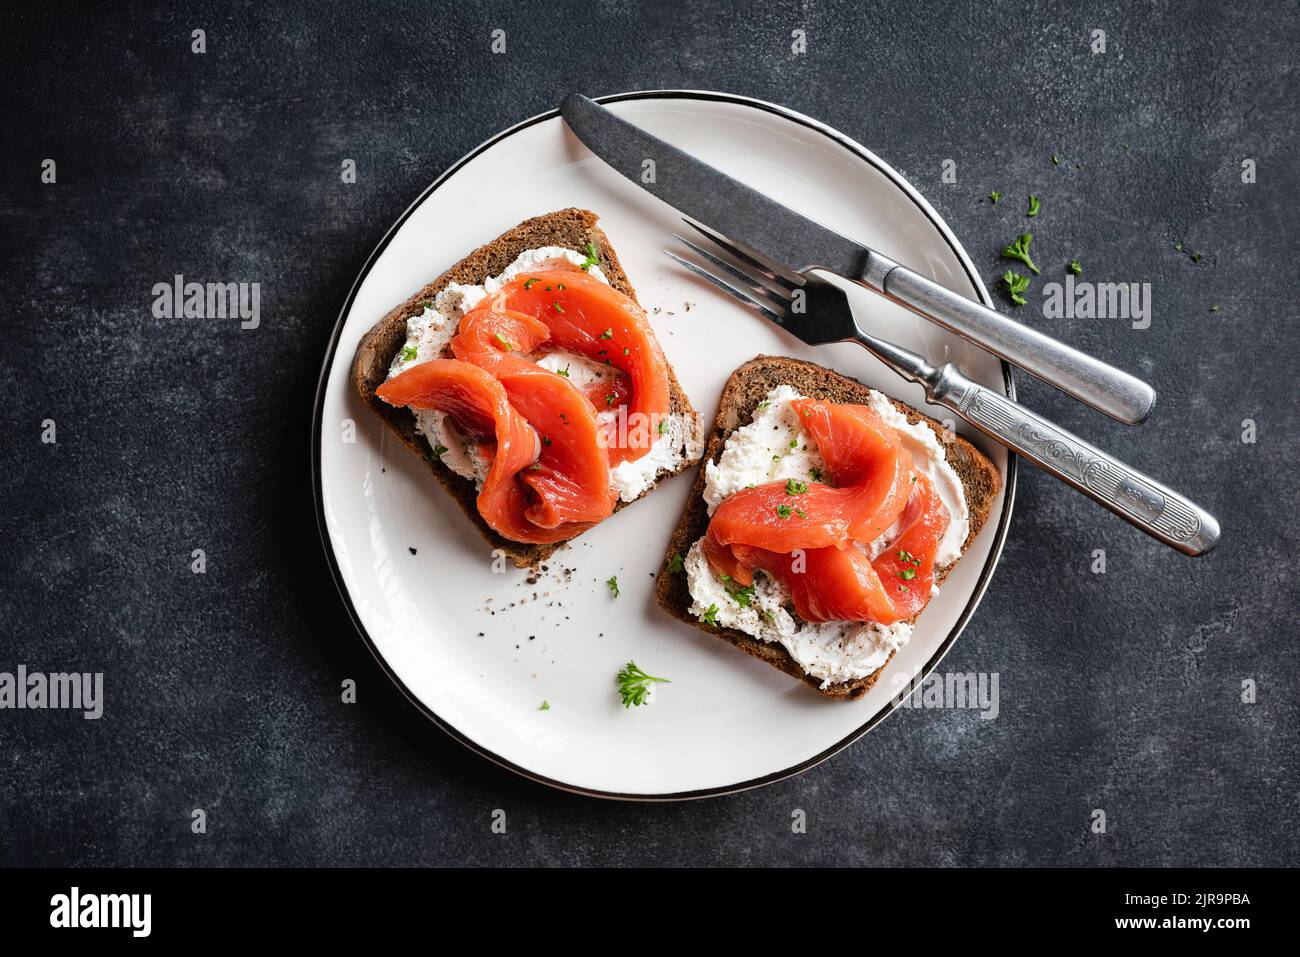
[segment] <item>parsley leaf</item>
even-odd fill
[[[675,552],[668,564],[666,570],[670,574],[674,574],[682,571],[684,564],[683,557],[680,552]]]
[[[794,496],[803,494],[808,491],[808,485],[802,481],[794,479],[788,479],[786,483],[785,490],[787,495]]]
[[[402,361],[407,362],[414,360],[417,355],[417,347],[413,346],[406,346],[401,350],[400,357]]]
[[[654,683],[670,683],[668,679],[652,676],[644,672],[634,662],[630,661],[618,674],[617,679],[621,698],[625,708],[644,704]]]
[[[989,197],[992,203],[997,204],[1001,198],[1002,193],[998,191],[992,191],[989,193]]]
[[[1031,281],[1027,278],[1008,269],[1001,278],[1007,290],[1013,303],[1018,306],[1026,305],[1026,300],[1022,295],[1028,288]]]
[[[584,251],[586,255],[586,259],[580,266],[581,270],[586,270],[593,266],[599,265],[599,255],[597,250],[593,243],[589,241],[585,244]]]
[[[1039,199],[1036,195],[1030,194],[1028,198],[1028,209],[1026,215],[1031,218],[1037,216],[1040,211],[1040,203]]]
[[[610,591],[613,598],[616,598],[620,596],[619,584],[616,576],[611,576],[605,583]]]
[[[1077,259],[1073,259],[1068,266],[1069,271],[1075,275],[1079,275],[1082,273],[1082,269],[1081,265]]]
[[[717,616],[719,609],[716,603],[712,603],[705,611],[701,617],[703,622],[714,627],[718,627]]]
[[[1001,250],[1001,257],[1021,261],[1036,274],[1041,273],[1030,257],[1029,248],[1033,238],[1032,233],[1019,234],[1015,243],[1008,245]]]

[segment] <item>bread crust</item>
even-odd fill
[[[788,385],[804,396],[833,402],[867,404],[870,388],[856,380],[808,362],[788,358],[759,356],[735,370],[724,387],[717,418],[709,435],[702,461],[685,510],[670,540],[656,585],[656,596],[660,606],[676,618],[728,642],[805,683],[827,697],[843,700],[859,698],[873,686],[889,661],[868,676],[822,688],[820,680],[808,675],[780,643],[768,643],[737,629],[709,627],[689,612],[692,602],[685,574],[666,571],[674,555],[684,555],[705,532],[710,522],[704,497],[706,462],[717,462],[731,433],[750,421],[756,406],[777,385]],[[947,459],[961,480],[970,512],[970,531],[961,549],[963,556],[988,519],[1002,480],[996,466],[980,450],[959,435],[946,444]],[[895,399],[889,401],[913,423],[923,422],[943,441],[946,433],[941,423]],[[935,582],[941,582],[953,566],[936,571]]]
[[[605,233],[598,227],[596,214],[586,209],[568,208],[529,219],[473,251],[384,316],[363,337],[354,356],[350,379],[359,397],[412,453],[420,457],[493,549],[501,549],[519,568],[531,567],[547,559],[556,549],[577,537],[546,544],[521,543],[505,538],[488,525],[478,511],[476,485],[433,458],[426,439],[417,431],[415,416],[408,408],[390,406],[377,397],[376,391],[385,381],[394,356],[406,341],[407,319],[422,312],[424,302],[432,299],[450,283],[481,284],[486,278],[501,274],[522,252],[546,246],[559,246],[583,253],[588,242],[598,250],[600,268],[612,287],[636,301],[636,293]],[[696,414],[669,363],[670,413]],[[674,471],[661,470],[654,483],[637,500],[652,491],[660,482],[696,463],[687,459]],[[619,500],[614,507],[615,512],[632,503]]]

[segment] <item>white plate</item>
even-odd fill
[[[769,666],[663,614],[653,600],[653,578],[694,476],[678,476],[557,554],[536,586],[519,570],[494,573],[488,548],[454,503],[352,393],[347,374],[358,340],[382,315],[471,249],[530,216],[573,205],[597,211],[690,399],[711,422],[723,383],[734,368],[759,353],[791,355],[825,364],[917,406],[924,398],[855,345],[810,350],[682,271],[661,252],[680,222],[671,209],[632,186],[586,151],[553,111],[521,123],[477,148],[440,178],[404,213],[366,264],[341,314],[322,372],[313,431],[313,464],[322,537],[344,602],[376,657],[407,695],[445,730],[486,757],[544,783],[603,796],[629,798],[695,798],[764,784],[806,769],[853,741],[893,709],[900,677],[928,672],[951,646],[987,586],[1005,536],[1015,478],[1003,449],[981,442],[1007,478],[988,524],[873,690],[855,702],[829,701]],[[814,120],[763,102],[717,93],[661,91],[604,98],[617,113],[736,177],[962,293],[990,300],[967,256],[935,212],[897,173],[857,143]],[[975,380],[1013,393],[1009,372],[996,358],[868,293],[857,291],[858,304],[878,334],[941,361],[954,360]],[[628,659],[673,683],[659,687],[654,705],[625,711],[616,693],[615,674]],[[623,594],[613,599],[603,582],[616,574]],[[355,442],[344,441],[346,419],[355,422]],[[556,581],[562,568],[576,569],[567,585]]]

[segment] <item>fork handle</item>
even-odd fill
[[[959,294],[873,251],[860,281],[895,302],[944,327],[1124,424],[1141,423],[1149,414],[1156,400],[1156,392],[1145,382]]]
[[[1220,528],[1216,518],[1183,496],[1006,397],[971,380],[949,363],[936,369],[911,352],[865,335],[858,335],[857,340],[907,379],[923,384],[930,402],[949,408],[985,434],[1044,469],[1151,536],[1182,553],[1195,556],[1209,551],[1219,539]]]

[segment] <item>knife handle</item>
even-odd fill
[[[1116,420],[1130,425],[1140,423],[1148,416],[1156,400],[1156,392],[1144,381],[1011,319],[873,252],[867,268],[859,281],[897,303],[955,333]]]

